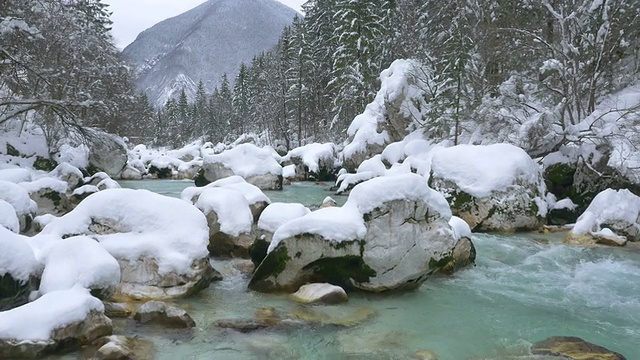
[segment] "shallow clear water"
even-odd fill
[[[530,343],[552,336],[576,336],[621,353],[631,360],[640,358],[640,248],[597,248],[593,249],[565,246],[560,241],[562,235],[501,235],[482,234],[472,237],[478,253],[476,266],[463,270],[450,277],[433,277],[416,291],[394,295],[350,294],[350,301],[344,305],[301,307],[283,295],[263,294],[247,290],[248,277],[234,268],[231,261],[213,263],[225,275],[225,279],[212,285],[197,296],[176,302],[194,317],[198,327],[190,331],[168,331],[148,326],[138,326],[128,320],[116,321],[118,332],[152,339],[156,346],[158,359],[365,359],[409,358],[416,350],[431,349],[441,360],[480,359],[503,359],[527,355]],[[257,309],[273,306],[283,318],[301,309],[326,312],[336,319],[345,319],[366,309],[375,311],[375,316],[362,323],[350,328],[331,325],[308,325],[279,329],[267,329],[245,334],[216,327],[214,321],[222,319],[252,319]],[[323,187],[306,184],[295,184],[283,191],[298,201],[309,198],[307,193],[317,193],[310,204],[319,204],[326,195]],[[138,185],[151,189],[158,185],[144,180]],[[268,193],[272,201],[284,201]]]

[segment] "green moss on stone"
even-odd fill
[[[335,258],[322,258],[311,263],[302,269],[312,274],[314,278],[319,281],[323,281],[339,285],[345,287],[351,287],[351,279],[359,283],[368,282],[370,278],[377,275],[376,271],[369,267],[360,256],[351,255]]]
[[[211,182],[207,179],[206,179],[204,170],[202,169],[200,169],[197,174],[194,178],[194,182],[197,187],[202,187],[207,185]]]
[[[34,162],[33,167],[38,170],[46,171],[48,172],[54,170],[58,165],[56,161],[39,156],[37,156],[35,161]]]
[[[60,194],[54,191],[47,191],[49,192],[45,192],[42,196],[52,201],[55,206],[59,206],[62,199],[60,196]]]
[[[455,261],[451,252],[442,257],[441,259],[437,260],[433,258],[430,259],[428,265],[429,269],[433,272],[435,272],[446,267],[449,264],[454,262]]]
[[[10,156],[19,157],[21,157],[21,155],[19,151],[14,147],[11,144],[7,143],[6,146],[6,154]]]
[[[268,278],[277,276],[285,270],[287,262],[292,258],[289,257],[287,247],[281,244],[264,258],[256,270],[252,279],[251,278],[251,283],[259,282]]]
[[[252,262],[257,266],[263,261],[267,254],[267,251],[269,244],[268,242],[260,239],[258,239],[249,247],[248,251]]]
[[[475,202],[475,198],[471,195],[461,190],[454,193],[449,200],[452,208],[456,210],[466,210],[470,208]]]

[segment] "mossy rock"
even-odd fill
[[[159,168],[155,166],[151,165],[148,171],[149,174],[154,174],[156,175],[158,179],[164,179],[171,178],[172,176],[172,170],[168,168]]]
[[[264,259],[256,269],[252,278],[249,284],[250,288],[260,291],[263,286],[258,284],[261,283],[271,276],[276,276],[285,270],[287,262],[291,259],[288,253],[287,247],[281,244],[269,254]]]
[[[46,158],[39,156],[37,156],[35,161],[34,162],[33,166],[35,169],[49,172],[54,170],[58,165],[56,161]]]
[[[612,351],[605,348],[588,342],[578,337],[572,337],[558,336],[549,338],[543,341],[535,343],[532,347],[532,352],[534,355],[559,356],[565,359],[584,360],[626,360],[626,358],[620,354]]]
[[[577,210],[569,210],[571,209],[553,209],[549,211],[547,217],[549,225],[563,225],[575,223],[580,215]]]
[[[267,254],[267,250],[270,244],[266,240],[257,239],[249,249],[249,257],[256,267],[263,261]]]
[[[375,277],[377,273],[365,263],[361,256],[349,255],[344,257],[332,258],[321,258],[305,266],[303,270],[310,273],[312,278],[312,282],[325,282],[338,285],[344,288],[352,288],[352,282],[363,283],[369,282],[371,277]]]
[[[8,143],[6,145],[6,154],[10,156],[19,157],[23,156],[22,155],[15,147]]]
[[[453,210],[460,212],[465,211],[470,211],[475,205],[475,198],[471,195],[461,190],[455,192],[447,199],[449,203]]]
[[[196,187],[202,187],[207,185],[212,182],[206,179],[204,170],[202,169],[200,169],[197,174],[193,179]]]
[[[31,290],[30,283],[16,280],[9,274],[7,272],[4,276],[0,276],[0,311],[7,310],[27,303],[29,294]]]

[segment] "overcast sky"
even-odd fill
[[[207,0],[103,0],[103,3],[110,5],[109,9],[112,13],[113,28],[112,33],[115,39],[117,46],[121,49],[133,41],[140,32],[167,18],[173,17],[193,8]],[[276,0],[300,12],[300,6],[307,0]]]

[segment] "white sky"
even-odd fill
[[[173,17],[193,8],[207,0],[103,0],[103,3],[110,5],[109,9],[112,13],[113,28],[112,33],[115,39],[117,46],[121,49],[132,43],[140,32],[167,18]],[[282,3],[300,12],[301,12],[301,6],[307,0],[276,0]]]

